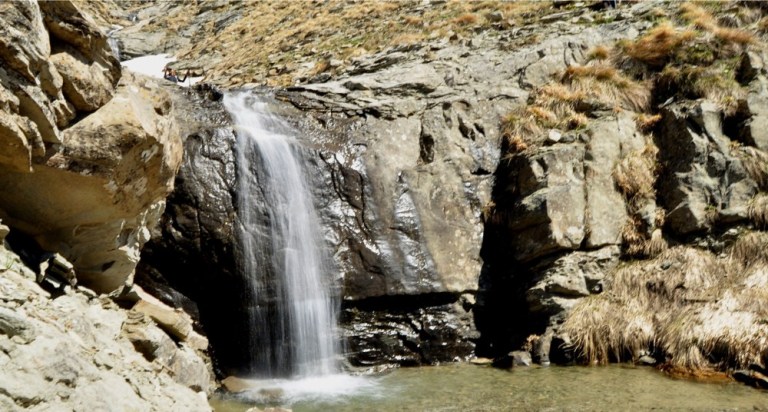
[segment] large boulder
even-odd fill
[[[117,88],[121,73],[119,64],[112,54],[107,37],[74,2],[41,2],[21,1],[0,5],[3,27],[0,31],[0,57],[4,63],[0,69],[0,145],[0,186],[5,194],[0,202],[0,214],[9,225],[34,238],[47,251],[60,253],[74,263],[79,281],[101,292],[111,292],[129,279],[138,260],[139,248],[149,237],[148,228],[156,222],[163,210],[163,198],[171,191],[173,177],[180,161],[181,151],[169,100],[157,91],[157,85],[128,76]]]
[[[63,144],[49,154],[43,163],[34,166],[34,173],[9,171],[0,175],[0,186],[4,193],[12,194],[0,200],[0,215],[10,225],[35,238],[44,249],[59,252],[74,264],[78,280],[99,292],[111,292],[129,279],[138,260],[141,245],[149,239],[149,231],[162,213],[165,198],[172,188],[173,179],[181,159],[181,146],[169,99],[157,90],[157,85],[151,81],[126,76],[117,91],[117,95],[100,109],[63,132]]]

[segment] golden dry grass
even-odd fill
[[[650,92],[647,85],[624,76],[615,68],[604,62],[582,66],[570,66],[558,76],[558,81],[543,85],[532,92],[529,106],[517,109],[505,117],[502,122],[502,132],[509,142],[516,142],[509,147],[527,147],[540,140],[547,129],[574,130],[588,125],[589,117],[581,111],[586,107],[602,107],[612,109],[624,109],[639,111],[646,109],[650,101]],[[517,144],[525,141],[524,145]]]
[[[768,194],[760,193],[753,198],[748,207],[748,217],[755,227],[762,230],[768,229]]]
[[[215,27],[213,23],[206,24],[192,44],[176,53],[181,65],[188,61],[206,68],[207,81],[224,86],[235,86],[250,82],[264,82],[274,85],[290,85],[311,70],[301,68],[322,58],[348,60],[358,56],[376,53],[387,47],[420,42],[431,36],[445,36],[450,32],[467,35],[478,27],[482,30],[492,27],[481,16],[493,11],[503,11],[506,24],[527,21],[550,12],[551,6],[543,2],[517,2],[513,3],[449,1],[424,7],[420,0],[349,2],[345,0],[309,1],[264,0],[255,2],[243,2],[238,7],[242,18],[222,28]],[[214,6],[205,2],[190,2],[183,7],[171,8],[168,14],[154,18],[147,24],[147,30],[180,30],[186,27],[200,14],[202,7],[214,8],[214,12],[222,12],[227,5]],[[270,70],[276,66],[285,67],[284,72],[270,74]],[[146,7],[146,3],[136,3],[135,9]]]
[[[768,154],[760,150],[753,147],[739,146],[734,150],[734,154],[741,160],[747,174],[750,178],[756,182],[759,190],[764,191],[768,191]]]
[[[639,351],[651,351],[668,360],[666,368],[694,375],[752,364],[764,365],[768,355],[768,326],[765,321],[768,317],[768,233],[749,233],[740,238],[725,257],[717,257],[709,252],[687,247],[674,247],[663,252],[654,259],[623,266],[607,278],[605,292],[585,299],[574,307],[563,325],[564,332],[571,336],[573,348],[584,362],[593,363],[626,360]]]
[[[663,117],[659,114],[652,114],[640,113],[635,116],[636,126],[641,132],[646,133],[651,133],[655,129],[657,124]]]
[[[636,151],[631,153],[619,161],[615,167],[612,175],[618,189],[631,204],[637,204],[642,201],[655,198],[655,189],[654,187],[659,170],[659,166],[657,158],[658,152],[658,148],[652,143],[648,142],[642,151]]]
[[[600,102],[610,107],[616,107],[639,112],[647,109],[650,101],[651,95],[648,85],[634,80],[624,75],[613,66],[602,62],[583,66],[570,66],[566,69],[561,78],[562,83],[569,86],[572,92]]]
[[[709,31],[714,30],[718,26],[716,20],[709,11],[702,7],[698,4],[690,2],[685,2],[680,7],[680,13],[682,18],[693,24],[697,28]]]
[[[417,43],[421,41],[425,38],[423,34],[409,33],[404,33],[394,37],[391,42],[391,44],[396,45],[408,45]]]
[[[739,29],[733,28],[721,28],[723,27],[714,29],[713,33],[715,37],[724,42],[730,44],[747,45],[751,44],[755,42],[755,36],[751,33],[747,31]]]
[[[768,33],[768,16],[767,16],[760,19],[757,24],[757,30],[761,33],[766,34],[764,33]]]
[[[452,20],[453,23],[460,26],[473,25],[477,24],[479,20],[478,16],[474,14],[468,13],[460,16]]]
[[[727,69],[719,65],[714,65],[709,67],[691,66],[667,66],[660,74],[657,81],[657,86],[669,94],[678,94],[690,99],[705,98],[718,104],[721,109],[725,111],[727,115],[732,115],[738,107],[737,102],[746,97],[746,90],[741,87],[733,75],[735,69]]]
[[[652,29],[645,35],[636,41],[622,44],[624,53],[629,57],[633,59],[646,64],[653,69],[659,69],[665,66],[672,58],[674,54],[682,45],[693,40],[697,35],[695,31],[688,29],[678,29],[668,23],[663,23]]]
[[[680,9],[681,13],[681,17],[691,23],[695,28],[712,33],[718,40],[728,43],[743,45],[752,44],[755,40],[754,35],[747,31],[735,28],[721,27],[713,15],[707,10],[699,4],[687,2],[681,5]]]
[[[591,49],[587,54],[587,61],[598,60],[607,60],[610,56],[611,53],[609,48],[603,45],[599,45]]]
[[[412,26],[416,26],[421,25],[423,24],[423,20],[421,17],[417,16],[406,16],[402,19],[404,20],[404,24]]]

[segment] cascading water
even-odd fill
[[[113,37],[116,32],[123,27],[119,27],[110,31],[107,35],[108,39],[108,43],[112,51],[114,57],[119,61],[121,60],[121,55],[120,50],[119,43],[117,38]]]
[[[300,151],[292,130],[286,123],[269,112],[267,104],[248,92],[225,95],[224,104],[236,124],[237,141],[238,207],[240,223],[240,239],[243,251],[243,272],[252,284],[250,313],[252,326],[248,341],[251,349],[254,374],[263,377],[308,377],[329,375],[338,371],[337,362],[339,347],[335,332],[337,312],[331,289],[329,260],[324,252],[320,226],[300,160]]]

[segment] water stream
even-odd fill
[[[768,392],[755,389],[733,381],[725,381],[707,383],[670,378],[650,367],[636,367],[629,365],[613,365],[602,367],[537,367],[503,370],[468,364],[452,364],[435,367],[403,368],[373,379],[374,384],[345,395],[335,395],[295,401],[287,400],[255,404],[262,407],[280,404],[297,412],[326,411],[344,412],[461,411],[648,411],[745,411],[768,410]],[[239,397],[217,398],[210,402],[216,412],[242,412],[255,405]]]
[[[324,251],[320,226],[302,165],[301,152],[293,130],[281,119],[270,113],[268,104],[248,92],[225,95],[224,104],[236,124],[238,167],[238,209],[241,226],[240,239],[243,249],[243,272],[251,277],[251,330],[247,331],[254,375],[263,378],[307,378],[331,375],[338,372],[339,343],[336,333],[337,303],[331,293],[329,260]]]

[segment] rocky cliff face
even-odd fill
[[[130,11],[140,22],[116,35],[131,55],[179,48],[188,59],[179,66],[210,65],[209,81],[228,87],[283,84],[290,87],[255,91],[274,96],[273,108],[300,130],[307,165],[339,274],[337,279],[343,304],[342,322],[353,365],[401,364],[414,365],[460,359],[474,355],[498,356],[521,346],[534,352],[539,362],[567,361],[587,338],[573,331],[600,331],[602,326],[564,327],[593,303],[617,296],[622,270],[633,259],[659,259],[664,270],[688,258],[663,253],[669,245],[688,244],[723,256],[735,236],[765,228],[765,71],[763,10],[738,4],[718,6],[716,18],[691,6],[637,2],[611,11],[572,5],[556,10],[535,7],[528,11],[484,9],[490,2],[458,8],[457,3],[433,1],[374,6],[362,17],[359,3],[328,2],[328,11],[316,3],[306,10],[285,4],[267,16],[257,7],[233,11],[227,2],[200,3],[185,9],[164,3]],[[241,302],[244,279],[237,264],[235,166],[232,128],[210,89],[172,97],[188,109],[181,111],[185,156],[157,236],[143,252],[140,282],[170,303],[198,311],[224,372],[238,372],[248,354],[234,331],[244,328],[248,302]],[[351,32],[388,18],[387,12],[397,16],[397,24],[378,26],[377,35],[333,45],[323,41],[336,14],[349,17]],[[633,286],[677,297],[651,278]],[[410,34],[417,37],[370,45],[383,34]],[[263,46],[258,55],[246,47],[226,54],[245,38]],[[295,22],[304,13],[329,27],[313,28]],[[255,35],[248,22],[275,29],[273,36]],[[160,42],[167,27],[184,29],[166,43]],[[210,42],[191,42],[197,29],[208,34]],[[435,16],[450,15],[453,31]],[[688,303],[685,296],[673,299],[674,306]],[[703,287],[692,280],[680,287]],[[658,348],[635,346],[646,353]]]
[[[488,303],[489,293],[506,294],[491,272],[498,270],[480,258],[485,229],[484,214],[491,199],[496,171],[497,185],[507,186],[505,161],[498,172],[503,145],[498,120],[528,99],[530,86],[546,84],[551,74],[583,59],[596,40],[633,36],[648,24],[643,21],[594,27],[583,31],[567,26],[544,29],[551,41],[515,48],[531,34],[527,31],[487,32],[468,40],[448,39],[392,49],[355,62],[346,76],[323,83],[296,86],[277,94],[278,99],[290,102],[293,107],[273,103],[276,110],[303,132],[317,203],[327,228],[327,238],[338,267],[344,311],[342,316],[352,360],[358,366],[392,362],[412,365],[462,359],[472,355],[477,341],[487,349],[503,315]],[[224,296],[238,296],[237,246],[233,239],[231,216],[235,216],[233,135],[217,114],[204,130],[191,131],[186,143],[186,156],[163,222],[163,235],[145,249],[147,267],[141,267],[147,279],[160,274],[197,302],[213,343],[221,347],[223,367],[235,367],[247,355],[227,331],[236,330],[244,306],[222,303]],[[588,295],[606,271],[617,264],[624,199],[610,184],[611,162],[645,144],[630,118],[607,118],[579,136],[564,136],[565,147],[554,147],[540,158],[520,159],[518,167],[549,170],[547,158],[553,170],[549,181],[546,173],[533,171],[525,191],[530,194],[551,184],[558,189],[542,190],[537,196],[554,210],[532,207],[518,226],[529,231],[512,243],[520,260],[531,260],[565,248],[577,249],[588,236],[595,251],[558,263],[565,271],[587,261],[593,266],[575,287],[577,296]],[[587,216],[589,190],[592,208],[619,215],[608,221]],[[585,178],[582,164],[587,160],[596,173]],[[550,239],[548,221],[559,234]],[[486,330],[481,340],[475,320]],[[545,276],[539,289],[552,282]],[[177,268],[164,262],[185,262]]]
[[[127,312],[106,296],[99,297],[89,291],[49,292],[36,283],[36,274],[26,267],[17,255],[0,245],[0,290],[3,294],[0,298],[0,405],[8,411],[56,409],[71,410],[85,409],[132,410],[210,410],[206,403],[206,392],[211,389],[208,368],[188,342],[178,344],[138,308]],[[0,225],[3,239],[9,228]]]
[[[0,410],[78,410],[82,409],[153,410],[210,410],[205,400],[212,389],[212,370],[206,360],[207,340],[194,331],[190,317],[158,301],[131,284],[140,249],[159,219],[181,158],[181,144],[171,102],[158,83],[128,74],[123,75],[104,34],[74,2],[19,2],[0,4],[0,106],[0,214],[5,224],[0,229]]]
[[[121,74],[119,64],[113,56],[106,37],[84,13],[69,2],[19,2],[2,5],[2,18],[8,22],[1,35],[0,54],[6,64],[0,73],[4,108],[0,141],[4,144],[0,178],[0,187],[5,195],[0,201],[0,216],[15,229],[33,238],[47,251],[61,253],[74,264],[79,282],[99,292],[110,292],[130,281],[142,244],[149,239],[149,229],[162,212],[164,199],[172,187],[172,180],[181,160],[181,146],[170,103],[154,83]]]

